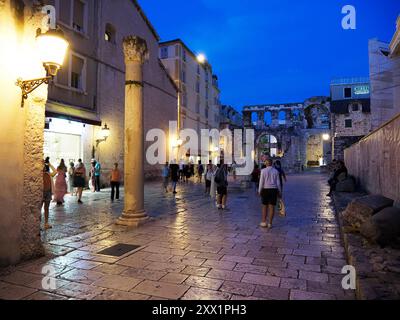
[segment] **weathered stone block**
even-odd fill
[[[363,223],[372,216],[385,208],[393,206],[394,201],[385,197],[378,195],[371,195],[363,197],[353,200],[342,214],[343,221],[348,225],[352,227],[357,231],[358,231]]]
[[[400,209],[394,207],[390,207],[384,209],[368,219],[362,224],[360,231],[362,235],[372,242],[384,246],[390,245],[394,243],[400,236]]]

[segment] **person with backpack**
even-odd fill
[[[217,188],[217,206],[218,210],[225,210],[226,208],[227,199],[228,177],[228,173],[227,166],[222,163],[218,164],[218,168],[215,174],[215,178],[214,178]]]

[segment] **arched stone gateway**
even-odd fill
[[[307,100],[303,103],[299,103],[247,106],[243,108],[243,116],[245,128],[255,128],[255,161],[261,164],[268,158],[276,159],[280,159],[287,170],[297,172],[306,167],[312,167],[325,165],[331,161],[330,148],[330,105],[328,97],[314,97]]]

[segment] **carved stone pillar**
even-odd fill
[[[125,164],[124,177],[124,210],[122,216],[117,220],[117,224],[128,226],[137,226],[147,220],[148,217],[144,209],[144,137],[143,82],[143,64],[148,57],[148,48],[145,40],[135,36],[129,36],[123,40],[123,46],[125,58],[126,70],[125,107],[125,156],[124,160]]]

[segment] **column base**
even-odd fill
[[[144,210],[133,213],[126,213],[124,212],[121,217],[117,219],[116,223],[117,225],[126,226],[130,226],[137,227],[145,223],[149,218],[147,215],[145,210]]]

